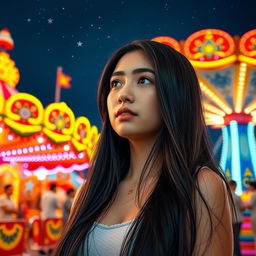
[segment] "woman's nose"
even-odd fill
[[[134,100],[134,95],[132,87],[130,84],[125,84],[121,90],[120,91],[118,97],[118,103],[128,102],[132,103]]]

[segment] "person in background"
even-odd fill
[[[231,191],[234,204],[234,211],[233,222],[234,240],[234,255],[237,256],[241,256],[239,241],[239,237],[242,223],[242,213],[245,208],[241,199],[238,195],[235,194],[235,192],[237,184],[234,180],[230,180],[229,183],[229,184]]]
[[[18,207],[18,212],[17,217],[20,218],[25,218],[25,217],[27,210],[27,206],[26,202],[22,201],[23,202],[19,202]]]
[[[73,200],[73,199],[75,195],[75,190],[73,188],[69,188],[71,189],[68,189],[67,194],[67,198],[64,204],[63,209],[63,219],[64,223],[67,221],[71,207]]]
[[[253,192],[252,193],[250,201],[247,207],[250,211],[251,216],[252,232],[253,230],[254,242],[256,248],[256,181],[253,181],[249,183],[249,190]]]
[[[56,211],[56,210],[61,208],[60,202],[56,194],[57,186],[56,184],[51,184],[50,187],[50,191],[45,192],[42,197],[41,204],[41,215],[42,219],[53,218],[57,218]]]
[[[13,219],[13,214],[17,214],[18,212],[18,210],[11,196],[13,193],[13,185],[9,184],[4,187],[4,194],[0,196],[0,219],[4,220],[8,220]]]

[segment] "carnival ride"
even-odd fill
[[[14,62],[6,51],[14,47],[13,41],[9,32],[6,28],[0,31],[0,139],[0,184],[5,184],[9,182],[12,176],[15,185],[14,198],[21,201],[29,198],[35,202],[40,192],[40,181],[55,174],[60,186],[72,186],[70,175],[88,168],[93,147],[99,136],[97,126],[92,126],[87,118],[82,116],[75,119],[74,112],[63,102],[49,104],[45,109],[39,99],[32,95],[25,93],[20,93],[15,89],[20,77],[19,71]],[[82,178],[76,175],[75,182],[81,183]]]
[[[164,43],[171,46],[182,53],[189,59],[196,71],[199,81],[203,97],[203,103],[205,120],[207,125],[217,129],[222,129],[222,150],[220,164],[227,177],[237,182],[237,193],[242,195],[243,201],[248,202],[250,195],[248,192],[248,183],[256,178],[256,148],[255,135],[256,113],[256,29],[247,32],[239,38],[238,36],[233,37],[221,30],[213,29],[205,29],[194,33],[187,38],[184,42],[178,42],[173,38],[164,36],[154,38],[153,40]],[[247,255],[255,255],[249,212],[245,212],[242,229],[241,243],[243,252]]]
[[[175,39],[167,37],[159,37],[151,39],[168,44],[184,54],[190,61],[196,70],[203,96],[203,105],[206,124],[214,128],[221,128],[223,136],[222,149],[220,164],[227,177],[231,178],[237,182],[237,191],[239,194],[248,189],[248,182],[255,179],[256,165],[256,149],[254,129],[256,122],[256,29],[250,31],[246,33],[240,38],[231,36],[227,33],[223,31],[215,29],[205,29],[194,33],[187,38],[184,42],[178,43]]]
[[[83,116],[75,118],[73,111],[63,102],[51,103],[45,109],[39,99],[34,96],[27,93],[20,93],[15,89],[20,77],[19,71],[14,62],[6,51],[13,49],[14,44],[8,29],[4,29],[0,31],[0,195],[3,191],[4,185],[11,183],[14,187],[13,199],[22,207],[23,203],[26,205],[23,217],[27,220],[34,216],[39,216],[38,205],[42,191],[52,182],[58,183],[58,187],[64,191],[71,187],[78,186],[83,182],[83,178],[78,174],[88,168],[90,159],[93,153],[93,148],[99,136],[97,127],[91,125],[88,119]],[[24,220],[17,220],[9,222],[0,222],[0,254],[9,255],[20,253],[24,250],[24,246],[26,238],[26,225]],[[63,224],[61,219],[47,219],[41,223],[40,219],[33,222],[32,226],[33,234],[33,241],[41,246],[47,246],[54,245],[60,236],[61,229]]]

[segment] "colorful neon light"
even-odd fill
[[[239,140],[238,127],[238,123],[235,121],[231,121],[230,124],[230,128],[232,141],[231,145],[232,149],[232,179],[236,181],[237,183],[237,188],[236,190],[237,194],[241,195],[242,193],[242,181],[241,177],[240,158],[240,153]]]
[[[254,173],[256,173],[256,146],[254,133],[254,129],[255,127],[253,123],[251,122],[249,123],[248,124],[248,137],[249,149],[252,161],[253,169],[254,169]]]
[[[232,110],[228,105],[222,98],[221,96],[217,94],[217,92],[212,89],[207,83],[200,81],[203,80],[203,79],[199,77],[200,82],[199,82],[202,92],[206,94],[210,99],[224,111],[228,114],[232,113]]]
[[[247,115],[248,114],[254,110],[255,108],[256,110],[256,99],[254,100],[245,107],[244,111]]]
[[[207,102],[204,101],[203,104],[204,109],[211,112],[221,116],[224,117],[226,113],[220,109],[212,105],[207,103]]]
[[[9,154],[10,155],[17,155],[17,154],[21,155],[22,153],[24,154],[42,151],[50,150],[54,149],[53,148],[51,144],[42,144],[44,145],[37,146],[31,147],[33,146],[21,148],[15,149],[14,148],[11,152],[10,150],[4,151],[4,149],[1,153],[1,156],[4,157]],[[6,153],[9,152],[11,153]]]
[[[68,152],[60,153],[62,152],[56,153],[39,154],[33,155],[13,156],[11,156],[11,151],[5,151],[7,152],[2,152],[3,160],[5,162],[39,162],[58,161],[63,161],[73,159],[73,160],[80,159],[84,158],[85,154],[86,153],[82,152],[77,155],[73,152]]]
[[[223,128],[222,126],[223,138],[222,136],[223,141],[222,144],[223,142],[221,157],[220,161],[220,165],[222,169],[222,170],[226,170],[226,165],[228,153],[228,144],[229,140],[228,129],[225,125]]]
[[[238,80],[234,86],[235,89],[234,90],[235,93],[234,98],[234,105],[235,111],[236,113],[240,113],[242,110],[246,89],[247,87],[245,82],[246,80],[247,64],[243,63],[240,64]]]
[[[73,171],[82,171],[89,168],[90,165],[87,163],[85,163],[80,165],[76,164],[75,164],[70,167],[66,168],[60,165],[58,165],[52,169],[47,169],[43,166],[41,166],[36,170],[32,173],[34,174],[38,176],[38,175],[43,174],[46,176],[47,175],[52,175],[61,172],[65,173],[69,173]],[[27,175],[32,175],[31,171],[24,168],[24,174]]]
[[[211,124],[225,125],[224,124],[224,118],[221,116],[207,112],[204,113],[204,114],[206,122],[206,123],[210,125]]]

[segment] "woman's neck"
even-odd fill
[[[142,173],[143,168],[155,142],[155,137],[154,139],[148,140],[136,141],[131,141],[130,139],[130,166],[126,179],[133,183],[137,183],[139,180]],[[152,163],[149,163],[149,168],[151,167]],[[154,172],[153,176],[157,174],[155,173]]]

